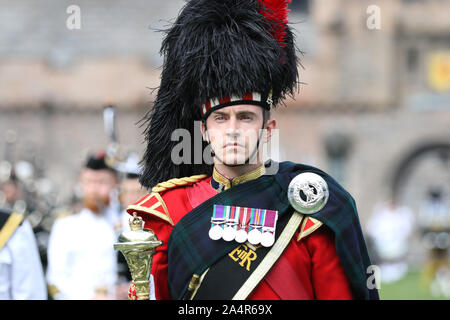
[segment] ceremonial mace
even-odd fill
[[[158,246],[162,245],[162,241],[158,240],[155,234],[149,229],[143,229],[142,218],[133,213],[133,215],[129,220],[130,230],[126,230],[121,233],[118,238],[118,242],[114,244],[114,249],[120,251],[124,256],[128,265],[136,291],[137,300],[148,300],[150,291],[149,281],[152,264],[152,258]]]

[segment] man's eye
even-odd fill
[[[216,115],[215,120],[219,121],[223,121],[224,119],[224,117],[222,116],[217,116]]]
[[[241,118],[243,120],[250,120],[253,118],[249,115],[242,115]]]

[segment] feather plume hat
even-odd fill
[[[280,103],[288,95],[293,95],[298,82],[298,61],[293,32],[288,24],[288,5],[292,0],[190,0],[185,5],[174,23],[166,32],[160,52],[164,57],[160,86],[153,107],[144,118],[146,129],[144,133],[147,146],[142,162],[143,168],[140,181],[143,186],[150,188],[160,182],[173,178],[205,173],[210,174],[213,166],[203,163],[194,165],[194,155],[189,163],[174,164],[171,158],[172,149],[179,141],[172,141],[172,132],[177,129],[187,129],[194,137],[194,122],[204,120],[212,110],[235,104],[255,104],[267,109]]]

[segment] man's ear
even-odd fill
[[[267,143],[269,142],[272,136],[273,130],[276,129],[277,129],[277,123],[275,119],[268,119],[265,128],[266,130],[265,141],[263,142]]]
[[[209,143],[208,134],[207,136],[206,127],[206,121],[201,121],[201,125],[200,127],[202,135],[203,140]]]

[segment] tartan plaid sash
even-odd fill
[[[309,166],[287,162],[281,162],[277,175],[265,175],[253,180],[238,185],[220,193],[204,202],[183,217],[173,229],[168,244],[168,278],[172,299],[181,299],[187,290],[189,282],[193,274],[201,275],[204,271],[236,247],[236,242],[214,241],[209,238],[208,234],[212,212],[214,204],[229,205],[269,209],[279,211],[279,220],[287,213],[293,211],[287,198],[287,189],[290,182],[294,177],[303,172],[313,172],[323,177],[327,183],[330,191],[329,199],[326,206],[320,211],[310,216],[326,224],[334,232],[336,248],[340,261],[351,284],[353,294],[356,299],[378,299],[378,293],[376,289],[369,290],[366,284],[367,278],[366,271],[370,261],[360,225],[354,200],[334,179],[319,169]]]

